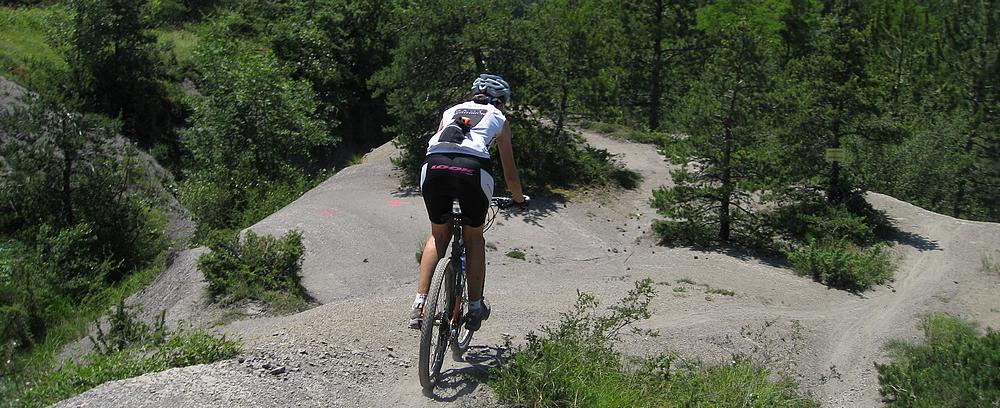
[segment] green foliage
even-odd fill
[[[24,7],[14,8],[3,5],[0,9],[0,44],[4,45],[0,50],[0,73],[9,78],[24,83],[29,83],[36,70],[49,66],[61,66],[65,64],[57,51],[47,43],[51,24],[63,10],[59,7]]]
[[[218,337],[199,329],[189,329],[182,327],[172,331],[164,329],[161,318],[154,328],[137,319],[120,305],[111,318],[111,332],[119,331],[115,336],[128,342],[114,342],[115,347],[107,347],[106,342],[102,340],[103,347],[98,347],[98,351],[87,356],[80,362],[70,360],[50,372],[38,373],[26,379],[28,384],[17,397],[15,401],[27,407],[45,406],[81,393],[106,382],[135,377],[146,373],[162,371],[171,368],[210,363],[235,356],[241,349],[239,342],[228,339],[224,336]]]
[[[1000,381],[1000,333],[989,329],[984,336],[978,336],[974,328],[959,319],[943,314],[933,314],[923,322],[922,327],[926,337],[926,344],[918,345],[897,342],[888,346],[894,355],[892,362],[885,364],[875,363],[879,373],[880,392],[889,407],[983,407],[1000,405],[1000,389],[996,386]]]
[[[283,309],[301,309],[306,305],[305,292],[300,283],[300,270],[304,249],[301,232],[292,230],[279,239],[269,236],[260,236],[248,230],[242,238],[234,237],[230,240],[219,242],[211,246],[211,252],[201,255],[198,260],[198,266],[209,283],[209,291],[213,298],[228,303],[244,299],[254,299],[268,302]]]
[[[549,81],[554,77],[565,74],[578,77],[578,73],[566,71],[571,65],[561,59],[571,49],[548,38],[547,25],[540,21],[529,23],[524,14],[558,17],[558,5],[538,3],[525,11],[517,1],[501,0],[473,3],[451,0],[420,2],[399,9],[393,17],[406,26],[393,53],[393,61],[374,76],[374,85],[385,98],[394,122],[389,128],[403,153],[394,163],[404,171],[404,184],[415,184],[426,151],[427,141],[437,127],[440,113],[450,105],[468,99],[470,81],[480,72],[494,72],[502,75],[514,86],[514,101],[504,108],[514,139],[514,149],[522,180],[527,186],[540,187],[612,182],[618,180],[628,184],[634,181],[624,174],[612,175],[621,167],[610,163],[606,152],[583,148],[578,138],[564,131],[561,119],[552,125],[544,125],[527,107],[538,106],[545,113],[551,112],[564,118],[568,108],[559,102],[565,91],[552,88],[567,81]],[[556,45],[561,54],[538,53],[526,44],[530,40]],[[596,12],[592,5],[587,10],[574,12],[574,18],[586,20],[587,13]],[[579,55],[574,60],[585,64],[588,70],[599,64]],[[561,29],[576,30],[575,26],[565,21],[555,21]],[[515,34],[522,24],[529,34]],[[594,88],[579,89],[598,89],[601,79],[595,79]],[[589,49],[585,47],[574,50],[573,55]],[[570,34],[560,32],[561,39]]]
[[[166,247],[163,235],[164,221],[151,211],[158,202],[144,186],[144,171],[134,158],[136,154],[130,145],[114,140],[115,123],[94,115],[82,115],[64,111],[51,101],[44,99],[29,102],[29,108],[0,112],[0,123],[9,133],[0,144],[0,154],[4,159],[0,166],[5,176],[0,182],[0,207],[4,210],[0,218],[0,235],[16,236],[22,233],[29,238],[44,223],[58,229],[86,223],[95,236],[97,244],[93,249],[96,256],[109,256],[121,265],[116,269],[125,270],[146,265]],[[109,277],[116,280],[121,274],[117,273]]]
[[[46,83],[39,84],[57,89],[63,99],[78,109],[121,118],[123,134],[144,145],[166,144],[176,148],[175,127],[182,123],[183,113],[160,80],[163,74],[156,63],[154,38],[150,33],[151,26],[145,18],[147,3],[128,0],[73,0],[68,2],[69,15],[67,20],[57,25],[59,33],[53,38],[55,46],[61,50],[68,66],[65,71],[53,69]]]
[[[762,130],[767,118],[765,105],[770,87],[769,74],[774,68],[769,60],[764,37],[748,27],[751,16],[736,14],[727,17],[711,36],[715,48],[700,77],[684,100],[685,109],[683,120],[692,156],[679,158],[683,168],[671,172],[676,186],[655,191],[653,204],[660,214],[669,217],[669,221],[656,224],[664,241],[688,240],[695,243],[718,242],[733,242],[753,245],[760,237],[758,216],[753,210],[755,194],[767,185],[766,173],[761,172],[770,157]],[[705,232],[711,229],[718,231],[710,239]],[[686,238],[677,234],[693,234]]]
[[[719,294],[725,296],[735,296],[735,292],[730,290],[717,288],[706,288],[706,293],[711,294]]]
[[[8,358],[49,342],[49,330],[73,319],[80,314],[75,307],[88,302],[103,305],[107,288],[154,264],[167,245],[165,237],[166,215],[153,208],[158,204],[141,168],[133,160],[134,154],[127,142],[113,139],[116,124],[95,116],[66,112],[45,97],[26,101],[29,107],[0,112],[0,121],[6,133],[0,144],[0,226],[0,260],[5,270],[0,279],[0,293],[4,306],[0,308],[0,350]],[[9,369],[9,358],[1,366]]]
[[[885,248],[881,244],[866,248],[861,248],[843,240],[830,240],[824,241],[810,240],[808,244],[793,250],[787,254],[792,268],[801,275],[811,276],[817,281],[827,285],[854,291],[863,291],[884,283],[892,279],[893,267]]]
[[[560,406],[607,407],[664,406],[698,406],[706,401],[722,406],[768,407],[773,406],[812,407],[819,405],[797,394],[796,384],[790,380],[770,381],[768,371],[755,366],[746,358],[736,358],[733,364],[714,367],[704,367],[695,362],[685,363],[672,354],[650,359],[634,359],[631,364],[623,364],[623,356],[613,348],[622,330],[650,316],[649,305],[653,295],[652,280],[636,282],[635,288],[603,314],[597,311],[598,303],[592,295],[580,293],[576,304],[570,312],[562,313],[558,327],[542,326],[542,336],[530,334],[526,345],[514,351],[497,370],[495,379],[490,385],[503,403],[521,406],[543,407]],[[633,332],[644,332],[633,327]]]
[[[316,116],[317,107],[314,94],[308,83],[291,79],[288,70],[269,53],[258,53],[245,45],[235,45],[222,38],[214,37],[201,42],[197,55],[205,87],[211,90],[196,106],[192,127],[182,133],[183,144],[190,150],[192,158],[188,179],[181,187],[181,200],[193,213],[201,229],[244,227],[286,204],[302,193],[309,186],[300,165],[308,162],[311,149],[335,141],[323,128],[323,124]]]
[[[385,100],[374,95],[369,81],[377,71],[389,63],[391,47],[396,43],[399,26],[389,27],[396,4],[383,1],[293,0],[281,2],[241,2],[234,4],[231,12],[223,13],[216,19],[219,36],[224,39],[237,38],[246,39],[256,48],[270,49],[280,63],[287,67],[291,78],[309,83],[316,96],[318,117],[323,121],[327,131],[341,141],[340,145],[328,144],[314,150],[326,161],[341,154],[367,150],[389,140],[382,129],[390,122],[387,116]]]
[[[875,244],[879,238],[884,237],[890,233],[891,226],[884,214],[876,210],[859,198],[863,204],[860,216],[845,205],[830,205],[822,201],[807,200],[778,208],[768,215],[769,221],[776,230],[788,234],[797,241],[817,240],[818,241],[843,240],[862,246]]]
[[[189,11],[185,1],[175,0],[151,0],[149,3],[149,15],[152,20],[161,24],[173,24],[182,21],[186,16]]]
[[[524,260],[525,256],[524,252],[517,250],[511,250],[506,253],[506,256],[510,258]]]
[[[620,59],[619,65],[625,68],[618,85],[619,91],[617,103],[621,111],[621,121],[635,127],[641,123],[650,131],[664,130],[663,119],[674,119],[677,115],[673,108],[680,105],[682,97],[688,93],[701,68],[705,38],[702,32],[696,28],[697,9],[707,3],[699,0],[669,1],[625,2],[615,5],[618,11],[616,18],[622,22],[621,36],[604,41],[619,43]]]
[[[522,183],[531,188],[541,188],[547,186],[567,186],[593,184],[615,184],[627,188],[633,188],[637,186],[641,178],[637,173],[627,170],[605,150],[583,145],[580,139],[575,135],[566,133],[558,140],[553,140],[552,135],[553,129],[544,125],[539,121],[514,113],[507,115],[514,137],[514,154]],[[494,160],[496,168],[493,174],[503,174],[500,170],[500,160]],[[504,180],[498,176],[498,186],[505,186]],[[426,149],[425,142],[422,149]]]

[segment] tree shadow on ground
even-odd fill
[[[704,254],[711,254],[724,255],[742,261],[748,262],[757,261],[769,266],[781,268],[789,268],[789,264],[787,258],[777,250],[773,249],[757,249],[732,243],[691,243],[667,242],[661,241],[656,244],[664,248],[679,248],[686,249]]]
[[[917,233],[901,230],[894,226],[892,234],[887,238],[890,243],[901,245],[906,245],[912,247],[920,252],[942,250],[937,241],[929,239]]]
[[[516,219],[520,219],[527,223],[537,227],[542,227],[539,221],[556,213],[562,208],[566,207],[567,200],[565,196],[561,194],[552,192],[548,192],[542,195],[532,197],[529,206],[526,210],[508,209],[500,209],[497,213],[495,222],[508,221]]]
[[[399,186],[392,194],[393,197],[402,198],[421,197],[421,192],[418,186]]]
[[[490,380],[491,371],[500,366],[500,357],[505,349],[501,346],[482,346],[472,346],[459,358],[452,358],[452,365],[459,364],[469,364],[460,368],[445,369],[441,374],[438,382],[433,390],[424,390],[424,395],[438,402],[453,402],[462,397],[471,394],[477,390],[479,386]],[[446,365],[450,362],[446,358]]]

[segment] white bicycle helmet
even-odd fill
[[[473,81],[472,90],[473,95],[478,94],[484,94],[491,97],[500,99],[505,103],[509,101],[511,97],[510,85],[501,77],[502,76],[482,73]]]

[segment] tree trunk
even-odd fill
[[[564,126],[564,122],[567,110],[568,98],[568,86],[565,81],[561,86],[561,96],[559,108],[558,110],[556,128],[554,134],[555,139],[559,137]]]
[[[966,200],[967,187],[972,167],[971,165],[963,166],[963,167],[959,175],[958,186],[954,198],[952,212],[954,217],[961,218],[963,214],[962,212],[964,204]],[[975,134],[975,130],[970,130],[969,134],[964,147],[963,152],[965,155],[971,157],[975,155],[973,151],[974,146]]]
[[[655,9],[653,37],[653,58],[651,78],[650,104],[649,115],[649,128],[654,131],[658,129],[660,125],[659,121],[660,115],[662,92],[661,76],[662,74],[662,45],[663,33],[662,26],[663,4],[663,0],[657,0]]]
[[[827,192],[828,202],[835,204],[842,203],[845,195],[840,173],[840,164],[837,160],[831,163],[831,170],[829,178],[829,184]],[[833,142],[831,148],[840,148],[841,130],[841,125],[839,121],[834,121],[832,128]]]
[[[731,222],[731,217],[730,208],[733,190],[731,172],[731,159],[733,147],[733,135],[731,127],[727,123],[724,133],[724,138],[723,155],[721,163],[722,176],[721,177],[722,188],[720,194],[719,222],[720,224],[719,239],[724,242],[728,242],[730,238]]]

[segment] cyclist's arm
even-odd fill
[[[524,202],[523,192],[513,154],[512,143],[512,137],[510,129],[507,123],[505,123],[497,138],[497,142],[506,183],[510,191],[515,202],[519,203]]]

